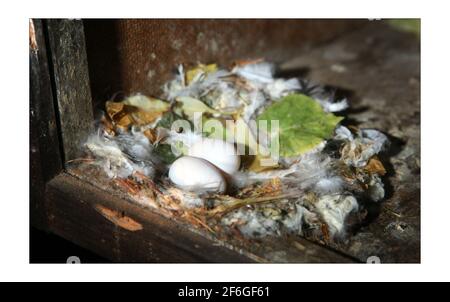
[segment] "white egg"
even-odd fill
[[[232,174],[239,170],[240,162],[240,158],[237,154],[236,149],[233,144],[219,139],[204,138],[193,144],[190,148],[188,152],[190,156],[202,158],[210,162],[228,174]]]
[[[182,189],[190,191],[196,191],[203,192],[201,191],[223,193],[226,189],[226,182],[224,177],[219,169],[204,159],[188,156],[183,156],[175,161],[170,168],[169,175],[170,180],[176,185]]]

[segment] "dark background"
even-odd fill
[[[81,263],[110,263],[110,261],[76,245],[60,237],[46,232],[41,231],[32,227],[30,229],[30,263],[66,263],[68,257],[72,256],[76,256],[80,258]]]

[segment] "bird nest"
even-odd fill
[[[347,100],[335,100],[333,94],[304,80],[295,78],[289,79],[276,78],[274,65],[260,60],[235,62],[229,69],[221,68],[214,64],[196,66],[186,70],[180,65],[174,79],[164,85],[164,94],[159,98],[136,94],[121,100],[109,100],[96,123],[96,131],[85,142],[86,157],[71,162],[80,172],[101,174],[109,180],[103,186],[114,186],[142,205],[156,209],[165,216],[177,218],[217,236],[226,234],[244,239],[289,234],[330,242],[346,238],[362,219],[365,204],[380,202],[385,195],[382,178],[386,171],[377,154],[386,149],[388,138],[376,129],[361,129],[347,125],[343,114],[349,105]],[[193,156],[211,164],[214,170],[191,169],[185,179],[175,180],[171,172],[180,158],[190,158],[193,145],[205,139],[225,142],[244,152],[234,154],[238,159],[237,169],[225,172],[215,160],[225,160],[227,155],[211,157],[213,153],[220,153],[220,149],[209,150],[208,154]],[[219,187],[205,182],[216,174],[225,186]],[[269,121],[261,136],[258,132],[262,121]],[[245,135],[239,135],[238,131],[245,131]],[[181,128],[179,121],[185,122]]]

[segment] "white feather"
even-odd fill
[[[329,231],[332,236],[336,236],[341,235],[345,232],[345,223],[346,219],[350,213],[358,209],[358,204],[356,200],[353,196],[349,195],[323,195],[315,204],[315,208],[319,213],[328,226]]]
[[[260,62],[262,63],[248,64],[244,65],[233,68],[232,73],[236,74],[246,79],[251,82],[254,82],[258,84],[262,83],[265,84],[271,83],[274,79],[273,80],[274,69],[274,65],[266,62]]]

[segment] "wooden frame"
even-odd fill
[[[31,129],[30,133],[31,145],[31,221],[32,225],[59,235],[64,238],[116,262],[260,262],[265,260],[258,256],[224,247],[158,214],[105,192],[76,178],[65,171],[63,163],[79,156],[78,147],[83,139],[92,129],[93,117],[82,20],[30,20],[30,48],[32,38],[34,47],[30,49],[30,73]],[[305,240],[300,241],[310,251],[294,253],[297,262],[353,262],[351,258],[346,257]]]
[[[30,208],[30,221],[33,226],[56,234],[115,262],[180,262],[184,263],[197,262],[264,262],[268,259],[257,254],[225,245],[194,232],[177,222],[166,218],[152,210],[146,209],[125,199],[102,190],[68,173],[63,163],[76,158],[81,154],[78,147],[93,127],[93,108],[89,81],[88,62],[86,54],[83,24],[81,20],[35,20],[30,20],[30,167],[31,173]],[[327,263],[358,262],[358,260],[327,248],[300,238],[297,245],[301,247],[286,250],[288,255],[278,258],[280,262],[314,262]],[[274,246],[282,243],[273,242]]]

